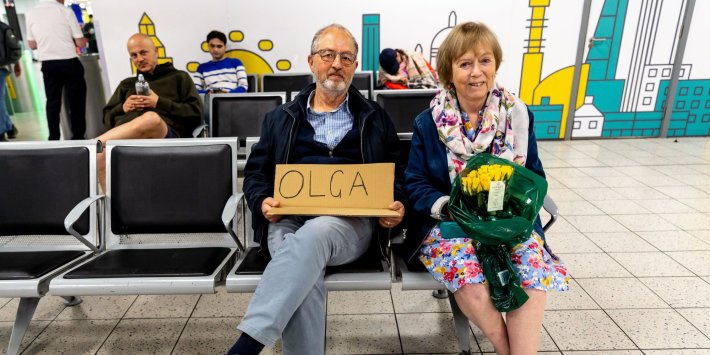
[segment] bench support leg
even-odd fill
[[[470,354],[470,327],[468,318],[465,316],[457,304],[453,294],[447,290],[449,302],[452,310],[454,321],[455,328],[458,341],[460,349],[462,350],[462,354]]]
[[[435,298],[440,299],[444,299],[448,298],[448,296],[447,291],[443,289],[438,289],[440,290],[436,290],[432,291],[432,296]]]
[[[65,306],[70,307],[78,305],[82,303],[83,301],[80,297],[74,296],[63,296],[61,297],[65,300],[64,303]]]
[[[18,354],[22,341],[31,321],[39,301],[39,298],[21,298],[18,308],[16,317],[7,351],[7,355],[14,355]]]

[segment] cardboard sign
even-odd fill
[[[394,163],[378,163],[376,164],[346,164],[340,165],[322,164],[280,164],[276,166],[274,198],[280,202],[280,207],[272,208],[270,214],[275,215],[316,215],[392,217],[398,217],[398,213],[387,208],[393,201],[394,193]]]

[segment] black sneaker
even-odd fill
[[[7,141],[5,133],[1,133],[3,134],[0,134],[0,142],[4,142]]]
[[[7,132],[7,138],[10,139],[14,139],[17,137],[18,131],[17,127],[13,124],[11,130]]]

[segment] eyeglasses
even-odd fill
[[[356,60],[355,55],[349,52],[341,52],[339,53],[332,50],[323,49],[311,54],[318,54],[322,60],[329,63],[334,62],[337,56],[340,56],[340,60],[343,66],[350,66],[354,64]]]

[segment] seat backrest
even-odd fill
[[[412,132],[412,127],[414,120],[419,114],[430,106],[431,101],[435,95],[436,90],[422,89],[414,90],[378,90],[374,91],[374,100],[387,112],[394,124],[396,131],[400,133]]]
[[[263,74],[261,78],[261,87],[263,92],[284,92],[287,94],[286,101],[291,101],[291,92],[299,92],[304,88],[313,82],[313,77],[311,73],[279,73],[277,74]]]
[[[210,97],[210,133],[212,137],[248,137],[259,136],[262,122],[266,114],[280,105],[284,102],[285,98],[284,94],[270,93],[249,93],[245,94],[215,94]]]
[[[248,87],[247,92],[253,93],[258,91],[257,84],[257,74],[249,74],[247,75],[247,79]]]
[[[372,97],[373,86],[372,77],[372,72],[355,72],[351,85],[357,89],[361,91],[367,91],[367,97],[370,98]]]
[[[218,233],[226,242],[227,232],[221,218],[226,203],[237,190],[236,181],[236,139],[207,138],[203,139],[136,140],[109,141],[107,148],[107,205],[106,220],[107,248],[120,244],[120,235],[165,234]],[[181,243],[177,235],[176,242]]]
[[[97,195],[96,177],[95,173],[96,141],[68,141],[66,142],[33,142],[5,143],[0,146],[0,236],[69,235],[64,226],[64,221],[70,211],[80,202],[89,197]],[[98,245],[96,208],[93,204],[74,224],[74,229],[91,240],[93,244]]]

